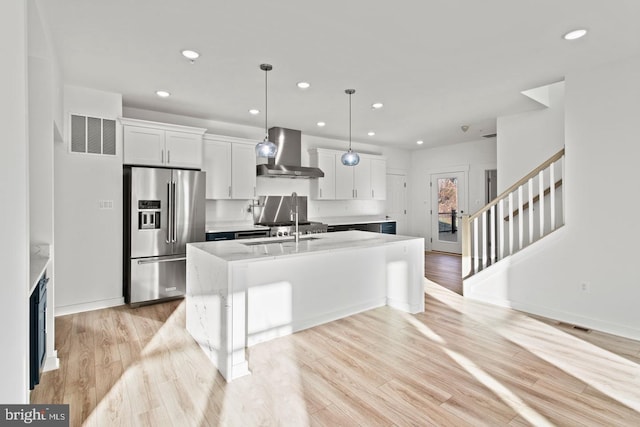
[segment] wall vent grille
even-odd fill
[[[72,152],[105,155],[116,155],[116,131],[115,120],[71,114],[71,123],[70,148]]]

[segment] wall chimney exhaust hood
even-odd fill
[[[301,166],[301,131],[277,127],[271,127],[268,132],[269,140],[275,143],[277,147],[277,153],[275,158],[268,158],[266,164],[261,164],[256,166],[256,170],[257,176],[288,178],[319,178],[324,177],[324,172],[318,168]]]

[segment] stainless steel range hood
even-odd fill
[[[289,178],[317,178],[324,177],[324,172],[318,168],[301,166],[301,131],[277,127],[273,127],[268,130],[269,140],[275,143],[278,149],[275,159],[270,157],[267,164],[263,164],[257,165],[256,170],[257,176]]]

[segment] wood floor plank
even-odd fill
[[[349,426],[580,425],[640,426],[640,343],[594,331],[585,332],[510,310],[469,301],[441,286],[425,281],[425,314],[409,315],[385,306],[248,348],[251,374],[227,384],[184,328],[185,301],[175,301],[132,309],[125,306],[56,318],[56,344],[61,361],[59,370],[44,373],[40,384],[31,394],[32,403],[70,403],[71,425],[194,426],[326,426],[345,425]]]

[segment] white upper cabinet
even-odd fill
[[[231,147],[232,155],[231,179],[232,185],[232,199],[250,199],[256,196],[256,164],[255,143],[248,144],[236,143],[232,143]]]
[[[354,192],[354,199],[367,200],[372,198],[371,181],[371,160],[369,157],[361,156],[360,161],[357,166],[352,166],[354,177],[354,186],[353,184]]]
[[[206,129],[182,126],[124,118],[119,119],[123,125],[124,164],[136,165],[159,166],[200,169],[202,165],[202,138]]]
[[[203,153],[203,170],[207,172],[206,187],[206,199],[252,199],[256,193],[256,167],[255,142],[236,138],[213,135],[205,135]]]
[[[207,199],[231,199],[231,143],[225,141],[211,140],[205,135],[203,150],[203,169],[206,173],[206,187],[205,194]]]
[[[313,149],[308,152],[310,152],[310,165],[313,167],[317,167],[323,171],[325,175],[323,178],[311,179],[311,191],[310,198],[317,200],[336,200],[336,152],[332,150],[317,149]]]
[[[124,126],[124,164],[136,164],[158,166],[163,166],[165,162],[164,159],[164,151],[165,131],[156,129],[132,126]]]
[[[386,160],[382,158],[371,158],[371,186],[372,198],[375,200],[386,200]]]
[[[342,151],[316,148],[310,150],[311,166],[319,167],[325,174],[324,178],[314,179],[311,184],[311,198],[317,200],[349,200],[353,199],[364,200],[386,200],[386,160],[382,156],[370,154],[360,154],[360,163],[355,166],[344,166],[341,161]]]

